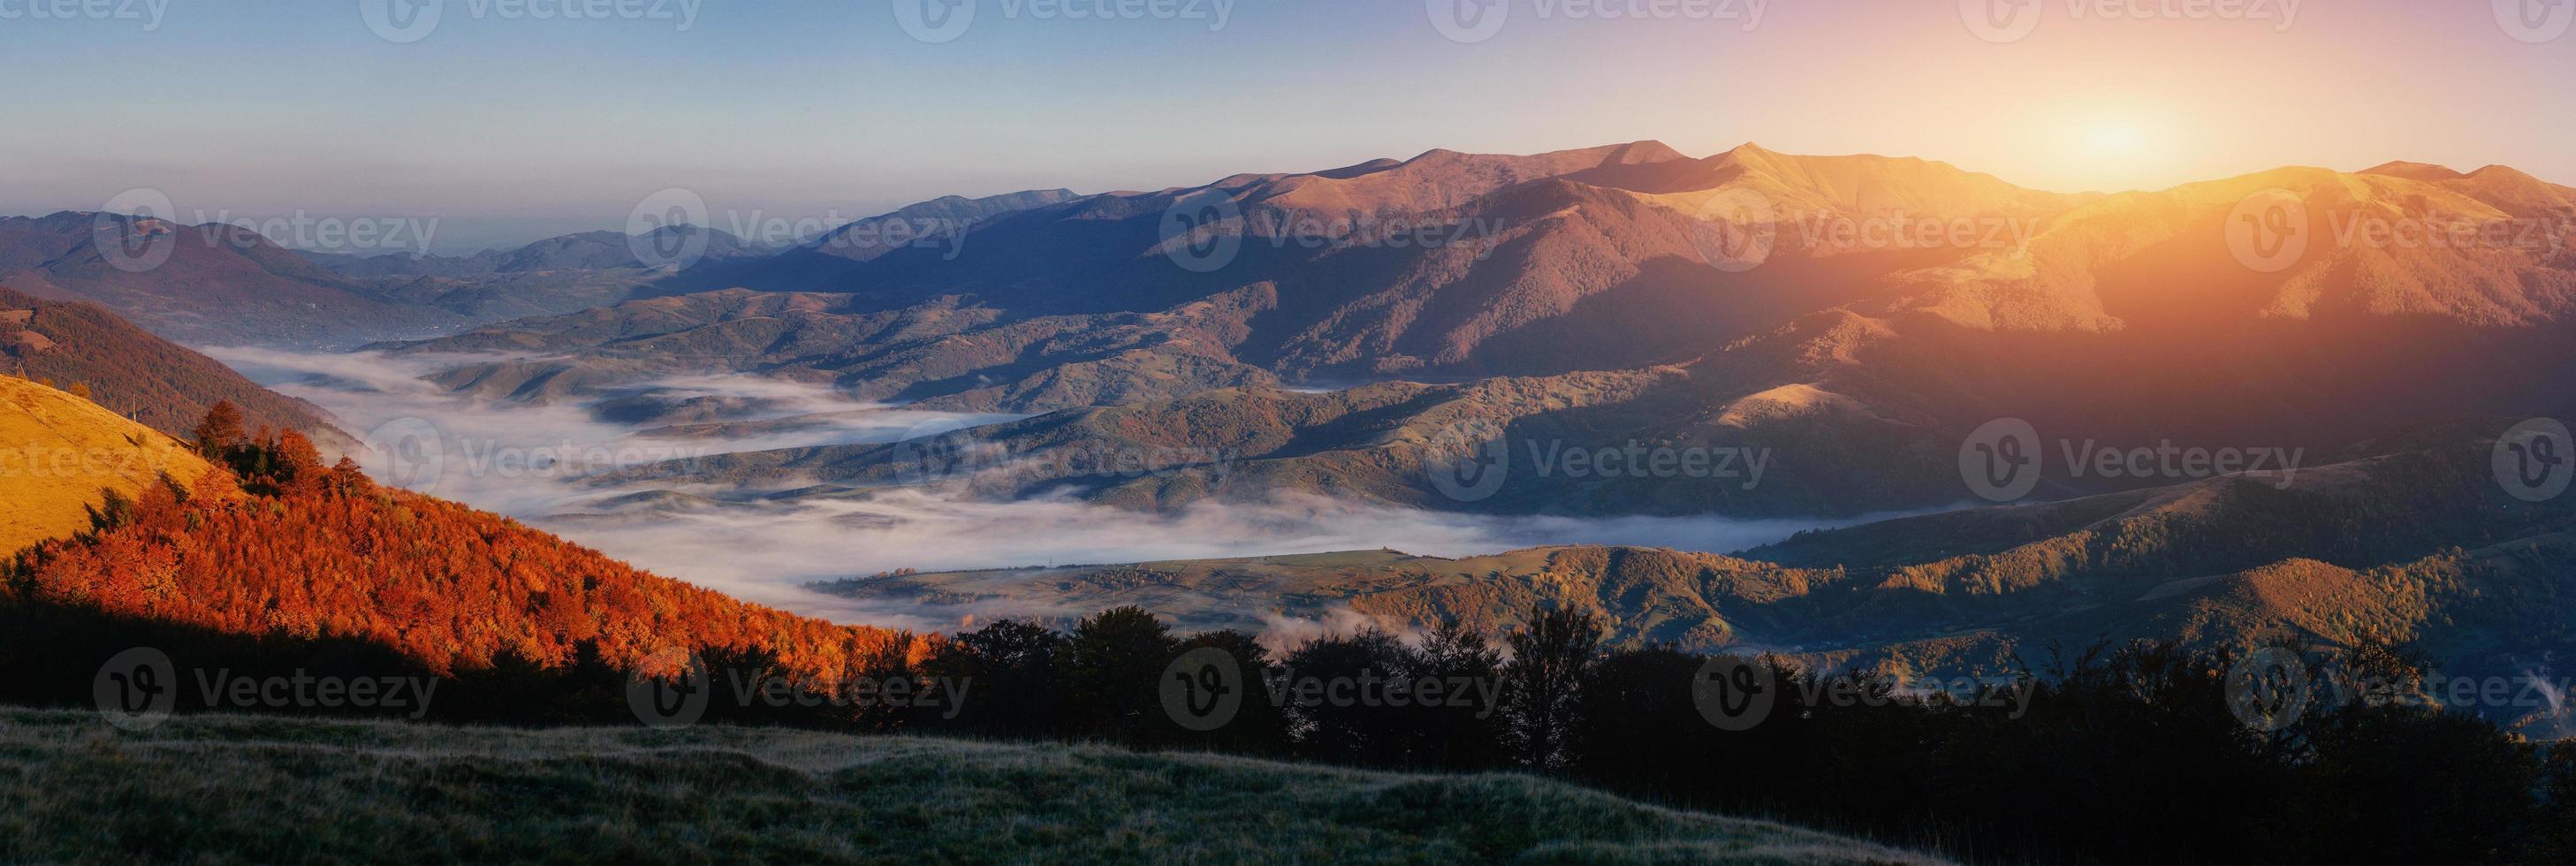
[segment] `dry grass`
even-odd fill
[[[0,502],[0,559],[39,542],[91,528],[87,508],[101,504],[103,489],[113,488],[131,496],[166,473],[185,484],[211,467],[172,438],[68,393],[14,377],[0,376]]]
[[[1569,786],[1516,775],[1434,776],[1376,773],[1191,754],[1141,754],[1111,749],[711,728],[669,733],[630,729],[528,731],[224,716],[181,717],[149,733],[119,732],[81,711],[0,710],[0,862],[686,861],[1057,862],[1550,862],[1923,863],[1921,856],[1785,826],[1656,808]]]

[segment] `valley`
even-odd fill
[[[2576,154],[2576,93],[2564,89],[2576,0],[2410,3],[1163,0],[799,2],[0,0],[0,118],[0,799],[0,863],[461,863],[2568,864],[2576,855]]]
[[[2479,454],[2508,426],[2576,406],[2565,380],[2517,373],[2572,362],[2576,268],[2554,244],[2362,243],[2356,230],[2328,231],[2297,259],[2250,268],[2227,237],[2230,213],[2286,194],[2310,225],[2543,226],[2576,210],[2576,191],[2498,167],[2464,174],[2398,162],[2354,173],[2295,168],[2117,196],[2045,194],[1936,162],[1874,156],[1796,156],[1748,145],[1701,159],[1640,142],[1525,156],[1434,152],[1306,174],[1235,175],[1201,187],[1091,195],[1053,192],[925,203],[877,219],[942,219],[955,243],[846,250],[821,237],[779,252],[709,238],[710,253],[608,303],[373,344],[354,354],[235,347],[214,354],[349,429],[376,478],[514,516],[638,563],[743,597],[841,621],[944,631],[1011,617],[1062,623],[1106,606],[1143,605],[1192,628],[1236,628],[1276,641],[1346,629],[1512,628],[1532,605],[1597,612],[1618,644],[1777,651],[1825,669],[1972,676],[2006,675],[2062,648],[2157,637],[2213,647],[2284,635],[2338,647],[2402,642],[2477,672],[2546,669],[2563,649],[2555,632],[2456,626],[2491,595],[2552,597],[2563,514],[2502,506]],[[410,265],[429,277],[618,272],[629,263],[614,235],[561,238],[512,253]],[[2010,488],[1980,486],[1970,460],[1990,430],[2027,430],[2036,472]],[[2132,461],[2130,454],[2263,455],[2265,460]],[[2418,502],[2439,526],[2402,524],[2390,502]],[[396,266],[320,259],[345,274]]]

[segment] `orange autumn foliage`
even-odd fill
[[[117,525],[34,548],[0,590],[36,600],[247,635],[358,639],[393,648],[441,673],[484,669],[506,652],[552,668],[570,663],[579,642],[595,641],[605,662],[630,667],[664,650],[767,652],[792,673],[838,683],[885,659],[912,656],[916,643],[909,634],[826,622],[756,605],[646,572],[510,519],[430,497],[375,485],[348,462],[325,468],[301,435],[290,432],[235,453],[233,462],[271,468],[240,483],[251,495],[183,495],[165,484],[143,492]],[[234,485],[233,473],[218,470],[199,486],[209,493]]]

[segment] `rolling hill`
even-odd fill
[[[1706,862],[1781,864],[1930,864],[1938,858],[1780,824],[1668,809],[1523,775],[1417,775],[1295,765],[1205,754],[1135,753],[1104,746],[1030,745],[726,728],[525,730],[192,715],[144,734],[106,732],[85,712],[0,710],[0,800],[31,804],[13,814],[0,859],[72,862],[185,859],[202,862],[610,859],[634,862],[943,860],[969,862],[1420,862],[1426,859],[1573,863]],[[444,804],[434,816],[416,807],[424,796]]]
[[[138,328],[109,311],[91,303],[49,301],[0,287],[0,370],[33,380],[51,380],[61,387],[87,386],[93,401],[146,426],[170,435],[186,435],[216,402],[230,402],[241,411],[246,427],[300,430],[328,451],[345,451],[356,443],[332,424],[320,407],[264,389],[221,363]]]
[[[351,646],[442,677],[499,669],[559,670],[590,659],[626,670],[663,651],[768,653],[786,670],[836,683],[888,652],[902,658],[911,636],[797,616],[644,572],[507,518],[398,489],[377,487],[349,460],[330,467],[299,434],[232,443],[215,467],[176,441],[59,392],[9,377],[0,380],[12,405],[5,434],[25,452],[17,469],[0,474],[0,497],[10,503],[9,550],[43,539],[7,564],[0,586],[0,616],[11,620],[12,641],[0,643],[0,662],[16,670],[95,671],[124,633],[144,645],[177,631],[211,653],[237,642]],[[124,493],[125,506],[104,509],[102,487]],[[57,456],[78,472],[56,471]]]
[[[42,298],[91,301],[114,310],[162,336],[199,345],[266,344],[305,345],[349,345],[368,335],[427,334],[468,326],[470,319],[446,310],[379,297],[368,283],[334,274],[248,230],[220,224],[189,226],[158,219],[67,211],[42,217],[0,217],[0,283]],[[132,245],[137,253],[109,255],[120,244]],[[166,259],[154,261],[155,251],[167,249]]]
[[[0,462],[0,486],[6,486],[6,514],[0,514],[0,552],[13,555],[34,544],[92,530],[94,516],[106,507],[109,491],[130,501],[167,480],[185,487],[194,486],[214,468],[179,441],[70,394],[12,376],[0,375]]]
[[[2305,471],[2311,480],[2283,491],[2262,479],[2233,476],[2034,506],[1969,509],[1813,533],[1732,555],[1611,547],[1550,547],[1452,560],[1390,551],[877,576],[820,584],[824,590],[970,622],[1009,613],[1069,616],[1129,603],[1172,614],[1187,627],[1300,633],[1372,626],[1407,632],[1454,621],[1498,633],[1536,606],[1597,612],[1615,644],[1667,643],[1695,653],[1759,647],[1827,668],[1909,675],[2005,675],[2046,664],[2052,645],[2074,650],[2098,641],[2172,639],[2196,646],[2240,646],[2291,635],[2323,647],[2402,646],[2421,651],[2447,673],[2514,676],[2576,649],[2563,576],[2576,557],[2576,503],[2514,501],[2494,486],[2487,440],[2457,440]]]

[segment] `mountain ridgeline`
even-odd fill
[[[1202,187],[1082,196],[1012,211],[973,224],[953,244],[906,247],[867,257],[776,256],[711,263],[656,285],[675,294],[380,348],[411,354],[502,353],[516,358],[459,362],[435,381],[483,397],[579,403],[672,373],[745,372],[829,385],[860,397],[942,410],[1056,415],[956,434],[957,448],[1035,458],[959,487],[998,497],[1062,488],[1102,501],[1145,509],[1321,492],[1399,505],[1502,513],[1840,515],[1945,505],[1971,496],[1954,458],[1969,435],[1999,418],[2029,422],[2051,447],[2273,449],[2339,460],[2420,422],[2540,416],[2576,403],[2575,362],[2576,256],[2563,243],[2576,218],[2576,191],[2497,166],[2465,173],[2400,163],[2353,173],[2295,167],[2151,192],[2065,195],[2035,191],[1936,162],[1874,156],[1797,157],[1748,145],[1704,159],[1643,142],[1530,156],[1433,153],[1304,174],[1236,175]],[[903,466],[922,450],[860,445],[719,458],[620,479],[879,485],[924,476]],[[1770,457],[1758,485],[1674,484],[1670,478],[1559,471],[1549,454],[1627,447]],[[1226,463],[1158,465],[1146,478],[1047,472],[1056,451],[1108,447],[1223,456]],[[1462,499],[1433,481],[1481,441],[1502,441],[1508,484]],[[2032,496],[2055,499],[2152,486],[2175,478],[2105,477],[2051,458]],[[2252,213],[2282,237],[2241,237]]]
[[[289,249],[255,231],[256,219],[186,225],[175,214],[62,212],[40,217],[0,217],[0,282],[49,299],[95,301],[167,338],[197,345],[345,348],[372,341],[433,336],[507,319],[566,313],[662,293],[683,265],[716,272],[730,263],[818,250],[861,258],[899,246],[937,243],[986,218],[1071,197],[1069,190],[1017,192],[977,199],[947,197],[850,223],[818,238],[738,237],[715,227],[669,224],[632,235],[614,231],[580,233],[464,256],[431,255],[418,248],[435,229],[393,233],[377,255]]]
[[[2576,403],[2576,322],[2575,191],[2495,165],[2471,172],[2398,162],[2358,172],[2289,168],[2153,191],[2065,196],[1918,158],[1788,155],[1749,145],[1701,159],[1640,142],[1525,156],[1437,152],[1307,173],[1234,175],[1200,187],[1084,195],[1058,190],[925,202],[771,249],[708,229],[666,229],[706,247],[680,269],[640,267],[628,238],[580,235],[463,259],[329,260],[338,273],[235,230],[111,219],[126,232],[175,233],[177,253],[149,275],[115,269],[81,214],[0,223],[0,269],[33,295],[93,297],[166,332],[215,333],[248,319],[317,340],[517,319],[374,348],[419,356],[466,353],[430,379],[473,397],[583,404],[634,393],[668,377],[744,372],[831,387],[855,398],[932,410],[1040,417],[951,435],[939,450],[1012,458],[918,472],[922,449],[858,445],[739,455],[624,473],[617,483],[944,484],[977,496],[1016,497],[1057,489],[1125,507],[1166,509],[1308,492],[1410,507],[1520,514],[1839,515],[1938,507],[1971,497],[1956,458],[1968,438],[2003,418],[2026,423],[2050,447],[2028,496],[2055,500],[2177,481],[2086,471],[2086,452],[2252,449],[2344,460],[2418,423],[2543,416]],[[1762,459],[1761,478],[1680,485],[1650,472],[1566,472],[1558,457],[1629,448]],[[1491,443],[1506,482],[1462,497],[1438,478]],[[1141,475],[1088,473],[1073,456],[1108,449],[1178,455]]]

